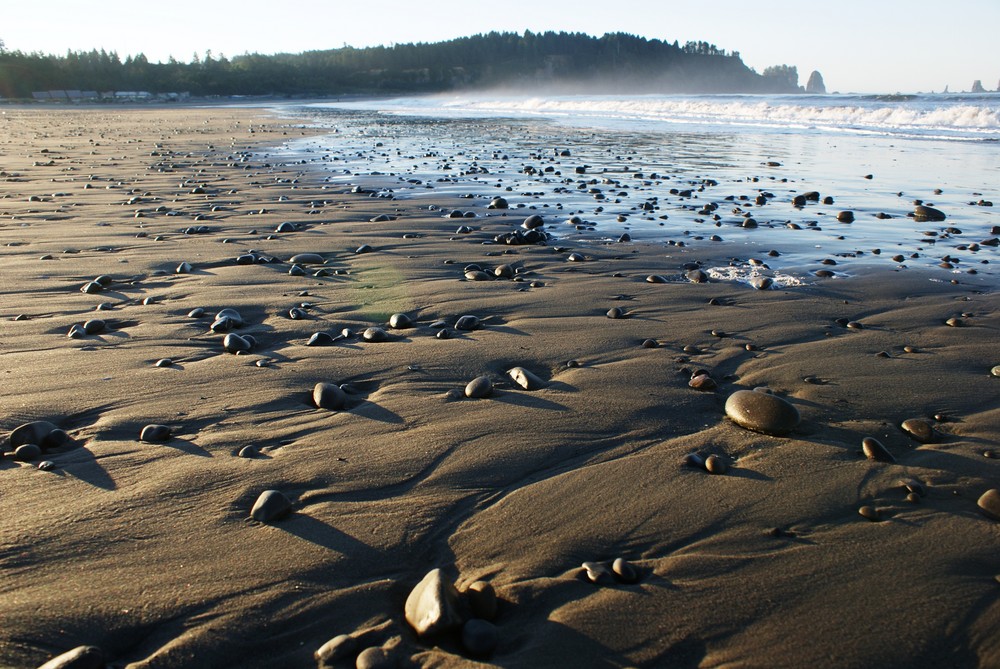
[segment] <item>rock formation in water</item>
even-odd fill
[[[806,86],[806,93],[817,94],[826,94],[826,89],[821,72],[813,70],[809,77]]]
[[[973,83],[971,90],[972,93],[985,93],[986,91],[983,86],[981,80],[976,79]]]

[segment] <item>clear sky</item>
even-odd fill
[[[570,31],[599,36],[607,32],[623,32],[670,41],[706,41],[728,51],[739,51],[744,62],[759,72],[773,64],[796,65],[803,85],[812,70],[820,70],[830,92],[903,92],[968,90],[976,78],[993,91],[1000,80],[1000,0],[713,0],[406,0],[0,0],[0,38],[9,50],[63,54],[68,50],[106,49],[123,58],[143,52],[150,61],[190,61],[194,53],[232,56],[254,52],[264,54],[413,42],[431,42],[492,31]]]

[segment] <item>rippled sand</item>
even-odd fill
[[[994,288],[930,270],[864,266],[849,278],[756,290],[722,275],[705,283],[647,283],[647,275],[682,276],[685,262],[727,268],[730,254],[708,242],[665,250],[662,242],[590,243],[559,239],[545,245],[506,247],[488,242],[519,225],[526,212],[485,209],[489,199],[442,195],[437,205],[350,192],[351,185],[259,152],[315,131],[249,109],[6,110],[0,142],[3,430],[44,419],[67,431],[74,443],[23,463],[7,452],[0,463],[0,563],[2,570],[0,665],[30,668],[79,645],[100,646],[110,667],[314,667],[313,652],[339,633],[360,637],[356,652],[379,645],[398,666],[681,666],[829,667],[994,666],[1000,663],[998,524],[977,509],[979,495],[1000,485],[997,349],[1000,302]],[[486,580],[498,593],[498,645],[490,656],[471,658],[455,634],[419,639],[403,618],[409,590],[437,567],[460,587]],[[725,418],[724,401],[735,391],[763,386],[795,405],[803,420],[787,438],[747,431]],[[223,307],[237,309],[254,344],[247,354],[232,355],[209,325]],[[622,557],[639,568],[638,583],[588,583],[581,565]],[[292,514],[265,524],[248,518],[264,490],[278,490],[292,501]],[[346,410],[316,409],[311,394],[316,383],[348,384]],[[517,280],[465,281],[469,264],[522,268]],[[898,426],[911,417],[932,422],[936,443],[919,443]],[[683,463],[690,452],[718,456],[729,468],[719,476]],[[523,391],[505,373],[518,365],[543,379],[543,389]],[[868,461],[860,447],[865,436],[879,440],[897,463]],[[465,384],[486,374],[495,388],[486,399],[464,398]],[[151,423],[171,428],[166,442],[139,442],[140,430]],[[71,325],[104,319],[106,331],[71,339]],[[292,255],[309,252],[326,260],[290,275]],[[374,325],[386,329],[391,341],[373,344],[356,335]],[[327,346],[306,346],[311,334],[352,332]],[[415,327],[394,331],[386,324],[392,314],[407,313]],[[688,387],[699,370],[717,382],[709,392]],[[112,279],[98,294],[80,290],[101,274]],[[462,315],[476,315],[480,329],[454,330]],[[445,217],[453,208],[476,214],[461,221]],[[267,262],[237,263],[251,250]],[[906,499],[915,480],[927,494]],[[511,207],[528,199],[512,191]]]

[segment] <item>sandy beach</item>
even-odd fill
[[[85,645],[99,648],[51,666],[156,668],[225,667],[1000,667],[1000,493],[1000,378],[1000,298],[994,288],[960,275],[951,282],[932,270],[856,265],[850,278],[768,290],[722,281],[693,282],[689,271],[728,262],[726,250],[707,241],[673,248],[657,242],[502,244],[493,240],[540,212],[550,228],[556,212],[518,210],[519,193],[504,193],[511,209],[487,209],[491,199],[444,196],[434,203],[373,197],[303,166],[262,157],[269,147],[322,131],[257,110],[236,108],[9,109],[0,116],[0,368],[4,379],[0,417],[0,667],[31,668]],[[441,620],[421,635],[406,614],[417,583],[439,568],[441,582],[417,617]],[[266,490],[276,505],[250,512]]]

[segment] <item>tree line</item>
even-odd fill
[[[436,43],[412,43],[362,48],[348,47],[291,54],[262,55],[253,52],[231,58],[208,51],[185,64],[172,58],[167,63],[151,62],[142,54],[121,59],[114,51],[67,52],[64,56],[5,50],[0,40],[0,97],[29,98],[34,91],[61,90],[187,92],[195,96],[323,96],[349,94],[425,93],[500,86],[543,87],[549,86],[578,87],[589,92],[778,93],[799,91],[795,67],[777,66],[759,74],[744,64],[737,51],[728,53],[707,42],[674,43],[615,32],[598,38],[577,32],[522,33],[493,32]]]

